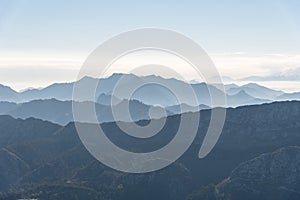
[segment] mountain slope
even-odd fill
[[[226,89],[226,93],[230,95],[233,95],[241,91],[244,91],[255,98],[262,99],[268,99],[272,100],[281,95],[285,93],[284,92],[276,90],[273,90],[263,86],[253,83],[248,83],[250,84],[243,85],[239,87],[234,85],[229,87]]]
[[[0,101],[6,101],[20,103],[36,100],[55,99],[62,101],[71,101],[72,99],[73,87],[75,83],[88,87],[91,85],[98,85],[95,92],[95,99],[88,99],[86,94],[83,94],[87,91],[82,91],[82,95],[75,101],[93,101],[106,105],[108,105],[112,98],[118,102],[123,99],[137,100],[148,105],[167,107],[182,104],[186,104],[192,106],[196,106],[202,104],[207,105],[211,107],[211,96],[209,91],[213,92],[218,100],[220,98],[224,95],[217,85],[211,85],[204,83],[195,83],[191,84],[175,79],[167,79],[157,76],[137,76],[133,74],[114,74],[109,77],[97,79],[90,77],[84,77],[76,82],[66,83],[56,83],[42,89],[30,89],[19,93],[14,91],[7,87],[0,86]],[[251,83],[239,87],[239,86],[233,84],[225,86],[228,97],[230,97],[228,107],[233,107],[254,104],[258,104],[279,98],[275,100],[287,100],[299,99],[297,96],[289,95],[285,97],[282,91],[273,90],[253,83]],[[126,91],[130,88],[137,85],[144,85],[134,92],[131,97],[124,97],[122,91]],[[239,94],[245,92],[254,98],[247,102],[239,102]],[[188,97],[186,92],[191,86],[195,92],[198,102],[193,102],[191,97]],[[119,89],[121,92],[119,94],[115,93],[112,97],[113,90],[117,84]],[[169,86],[177,89],[176,95],[172,93]],[[183,97],[183,101],[179,103],[175,95]],[[213,105],[217,107],[221,105]],[[277,97],[281,95],[283,97]]]
[[[289,93],[283,94],[277,97],[276,100],[284,101],[289,100],[300,100],[300,92],[296,92],[294,93]]]
[[[179,104],[181,105],[177,105],[166,107],[166,111],[167,110],[175,114],[179,114],[187,112],[197,112],[197,111],[206,109],[210,109],[210,107],[202,104],[198,106],[192,106],[185,104]]]
[[[16,119],[13,118],[9,116],[0,116],[0,148],[14,143],[31,141],[33,139],[45,138],[50,136],[50,135],[61,127],[58,125],[48,122],[31,118],[26,120]]]
[[[61,125],[65,125],[73,121],[72,106],[72,101],[61,101],[54,99],[48,99],[46,100],[35,100],[30,102],[19,104],[10,103],[4,102],[0,102],[0,114],[6,114],[12,116],[16,118],[26,119],[32,117],[39,119],[50,121]],[[127,107],[129,104],[129,109],[132,119],[132,120],[124,115],[119,115],[115,117],[113,115],[111,106],[107,105],[95,104],[96,109],[96,113],[98,117],[99,122],[126,121],[124,122],[136,121],[144,119],[150,119],[149,112],[150,109],[154,108],[153,106],[149,106],[135,100],[127,101],[129,100],[122,100],[117,104],[112,107],[116,110],[115,112]],[[75,102],[83,107],[93,104],[92,102]],[[167,110],[167,115],[171,115],[173,113]],[[109,97],[105,97],[102,95],[101,99],[105,98],[106,101]],[[84,122],[90,122],[88,121],[81,121]],[[163,117],[163,115],[157,117]]]
[[[244,90],[240,90],[237,94],[231,95],[227,95],[227,106],[238,107],[236,106],[251,105],[255,105],[257,104],[268,103],[272,101],[266,99],[262,99],[256,98],[250,95]]]
[[[11,130],[16,124],[20,124],[13,135],[28,135],[28,140],[23,141],[16,137],[11,138],[9,143],[4,143],[2,147],[18,157],[16,166],[21,168],[12,168],[18,176],[11,178],[7,173],[7,168],[14,157],[7,159],[3,156],[0,162],[4,168],[0,173],[0,177],[10,178],[10,183],[3,182],[0,191],[8,191],[8,188],[14,188],[15,192],[2,195],[10,196],[19,195],[18,198],[37,198],[50,199],[59,194],[62,200],[68,199],[69,194],[79,196],[89,191],[98,191],[91,199],[98,199],[95,195],[100,193],[106,199],[120,200],[125,196],[130,200],[141,199],[149,200],[156,199],[163,199],[182,200],[192,192],[209,183],[218,183],[225,179],[240,163],[250,160],[266,152],[270,152],[285,146],[300,145],[299,125],[300,111],[300,102],[281,102],[264,105],[249,106],[227,109],[227,115],[225,127],[218,143],[211,153],[205,158],[200,160],[197,156],[210,119],[210,110],[201,110],[201,119],[197,137],[191,147],[180,159],[170,166],[158,172],[143,174],[128,174],[117,172],[106,167],[96,160],[89,154],[81,143],[73,123],[71,123],[64,127],[34,119],[26,120],[18,120],[5,116],[1,117],[3,120],[0,126],[5,125],[0,131],[0,135],[11,135]],[[146,152],[160,148],[170,141],[176,132],[177,126],[180,122],[180,115],[168,117],[165,126],[157,136],[144,140],[135,139],[122,132],[114,122],[101,124],[111,141],[120,147],[135,152]],[[50,132],[44,135],[42,134],[32,137],[29,133]],[[74,192],[74,188],[83,193],[78,194]],[[189,113],[191,118],[194,113]],[[27,165],[21,164],[20,160]],[[21,173],[23,169],[26,173]],[[54,127],[51,129],[47,126]]]
[[[0,101],[17,102],[21,99],[19,99],[19,94],[15,91],[9,87],[5,86],[0,84]]]
[[[278,150],[272,153],[268,153],[241,164],[233,171],[229,178],[217,186],[217,195],[218,199],[228,199],[232,200],[247,199],[276,200],[286,199],[293,200],[300,199],[300,147],[287,147]]]

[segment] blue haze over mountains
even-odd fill
[[[42,99],[50,99],[54,98],[61,101],[72,100],[73,82],[69,83],[56,83],[42,89],[29,89],[22,92],[17,92],[6,86],[1,85],[0,88],[1,92],[0,101],[14,102],[19,103]],[[161,77],[152,75],[150,76],[138,76],[131,74],[114,74],[107,78],[96,79],[89,77],[85,77],[79,80],[83,84],[88,86],[99,81],[100,80],[96,93],[97,98],[100,94],[110,95],[119,80],[124,77],[127,77],[127,84],[134,84],[155,81],[170,84],[180,88],[186,83],[182,81],[174,79],[165,79]],[[281,91],[273,90],[254,83],[250,83],[239,87],[238,85],[232,84],[225,85],[225,89],[229,100],[228,106],[238,106],[246,102],[241,102],[238,104],[230,103],[230,98],[240,98],[240,101],[243,101],[243,97],[239,97],[239,92],[243,92],[240,94],[246,93],[250,96],[246,98],[253,98],[248,104],[255,103],[255,100],[264,100],[268,101],[279,100],[290,94],[287,94]],[[142,90],[138,95],[133,97],[134,98],[141,101],[146,104],[153,105],[158,103],[164,106],[170,106],[178,104],[173,97],[167,98],[168,101],[161,100],[161,102],[154,102],[158,100],[153,98],[154,91],[157,96],[161,94],[165,95],[168,93],[162,87],[148,86],[146,90]],[[215,86],[202,83],[193,83],[191,85],[198,97],[201,104],[208,104],[211,102],[206,98],[209,96],[207,88],[208,87],[217,93],[222,92]],[[124,84],[117,87],[128,87],[128,85]],[[81,101],[90,100],[82,97]],[[293,95],[294,98],[298,98],[300,96]],[[169,97],[170,93],[166,96]],[[294,101],[295,99],[289,99]]]
[[[118,85],[121,90],[125,90],[130,85],[142,84],[149,82],[158,82],[166,85],[170,84],[177,88],[182,88],[189,83],[174,79],[165,79],[161,77],[152,75],[150,76],[138,76],[131,74],[114,74],[108,78],[97,79],[86,76],[78,81],[87,86],[99,83],[96,93],[96,111],[99,122],[126,121],[136,121],[144,119],[150,119],[149,112],[150,108],[164,108],[167,115],[179,114],[185,112],[194,112],[212,107],[209,90],[213,91],[216,96],[221,98],[223,94],[218,85],[210,85],[203,83],[193,83],[191,86],[195,92],[199,104],[195,105],[188,99],[184,102],[179,103],[174,94],[165,88],[154,84],[149,84],[138,89],[131,97],[131,99],[125,99],[121,96],[113,96],[112,91],[120,79],[125,80],[127,84]],[[25,119],[32,117],[49,121],[63,125],[67,124],[73,120],[72,109],[72,95],[74,82],[70,83],[56,83],[45,88],[41,89],[31,89],[21,92],[17,92],[6,86],[0,85],[0,114],[7,114],[17,118]],[[296,100],[300,100],[300,93],[285,93],[281,91],[273,90],[254,83],[250,83],[242,86],[231,84],[225,85],[225,89],[227,100],[227,107],[232,107],[268,103],[275,101]],[[130,112],[132,119],[124,117],[114,118],[111,106],[115,109],[127,103],[130,105]],[[91,103],[82,94],[82,99],[76,103],[87,105]],[[183,90],[178,90],[183,93],[179,95],[185,95]],[[162,115],[157,118],[166,116]]]
[[[146,152],[159,148],[167,143],[173,138],[182,115],[188,115],[192,118],[196,111],[201,113],[198,132],[195,141],[184,155],[172,165],[160,171],[146,174],[129,174],[115,171],[101,164],[90,155],[80,141],[73,122],[72,103],[80,104],[86,106],[95,103],[83,98],[77,102],[72,102],[72,92],[74,83],[57,83],[43,89],[33,89],[18,93],[7,86],[0,86],[0,188],[0,200],[33,199],[51,200],[55,197],[61,200],[79,199],[102,200],[151,200],[155,199],[170,200],[238,200],[242,199],[275,200],[300,200],[300,180],[300,101],[289,101],[299,99],[298,93],[289,94],[271,89],[252,83],[241,86],[233,84],[225,85],[228,104],[228,108],[211,108],[208,87],[218,96],[223,95],[218,85],[208,85],[204,83],[191,83],[200,103],[199,105],[190,105],[188,101],[178,104],[172,93],[165,88],[154,85],[149,85],[134,93],[131,99],[125,99],[120,96],[113,96],[112,91],[118,80],[125,75],[133,82],[128,82],[120,87],[147,81],[168,82],[180,88],[186,83],[173,79],[165,79],[155,76],[138,77],[134,75],[115,74],[100,81],[95,101],[96,112],[101,126],[111,141],[124,149],[135,152]],[[140,124],[147,124],[151,117],[148,112],[154,108],[165,108],[166,115],[157,116],[157,120],[167,120],[164,127],[154,138],[143,140],[133,139],[117,127],[116,120],[129,126],[135,123],[126,117],[115,119],[112,114],[112,107],[116,109],[128,104],[132,120]],[[204,159],[199,160],[197,156],[211,118],[211,109],[226,109],[227,115],[220,139],[211,153]],[[99,80],[85,76],[81,81],[88,85]],[[94,124],[86,124],[90,126],[99,126]],[[290,100],[283,102],[274,101]]]

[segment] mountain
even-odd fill
[[[174,114],[179,114],[187,112],[196,112],[200,110],[209,109],[210,109],[210,107],[202,104],[198,106],[192,106],[185,104],[179,104],[181,105],[177,105],[166,107],[166,111],[167,110]]]
[[[68,101],[72,100],[73,89],[75,82],[70,82],[72,83],[56,83],[42,89],[33,89],[24,91],[19,94],[21,101],[22,102],[26,102],[34,100],[43,99],[50,99],[54,98],[58,100],[64,101]],[[85,85],[88,87],[91,85],[96,84],[94,85],[99,85],[96,92],[96,99],[93,101],[96,101],[98,97],[102,94],[110,94],[118,80],[122,77],[122,74],[115,74],[107,78],[98,79],[90,77],[84,77],[77,82],[80,84]],[[77,100],[80,101],[90,101],[90,99],[87,99],[85,95],[83,94],[80,99]]]
[[[300,147],[285,147],[271,153],[267,153],[241,164],[235,169],[234,169],[229,178],[217,185],[216,190],[218,191],[217,195],[217,199],[228,199],[232,200],[247,199],[280,200],[283,199],[296,200],[300,199],[300,194],[299,190],[300,186]]]
[[[0,116],[0,171],[0,175],[1,179],[0,186],[1,190],[9,189],[14,184],[18,181],[20,177],[26,174],[30,169],[30,167],[25,159],[19,156],[22,154],[16,154],[10,150],[10,145],[17,143],[29,143],[33,144],[32,141],[42,140],[46,140],[52,136],[54,132],[58,130],[60,126],[47,122],[35,119],[29,119],[25,121],[18,119],[14,119],[9,116]],[[34,150],[37,154],[40,150],[34,146],[26,145],[25,151]],[[31,158],[36,160],[33,163],[39,160],[36,156]],[[28,153],[26,157],[30,158],[32,156]],[[49,154],[51,149],[52,148],[48,148]],[[43,151],[43,155],[46,155],[45,151]],[[19,149],[21,146],[19,144]]]
[[[72,102],[70,101],[59,101],[55,99],[50,99],[46,100],[36,100],[24,103],[18,104],[12,109],[8,112],[4,113],[16,118],[26,119],[31,117],[44,120],[50,121],[58,124],[65,125],[71,121],[73,121],[72,108]]]
[[[250,95],[244,90],[240,90],[237,94],[231,95],[227,95],[227,105],[230,106],[235,107],[245,105],[253,105],[258,104],[267,103],[271,102],[271,100],[263,99],[256,98]]]
[[[137,76],[133,74],[114,74],[108,77],[99,79],[88,77],[84,77],[76,82],[66,83],[56,83],[42,89],[30,89],[19,93],[14,91],[7,87],[2,86],[0,89],[1,94],[0,101],[5,101],[19,103],[29,102],[35,100],[56,99],[60,101],[72,101],[73,87],[75,83],[77,83],[88,88],[91,85],[98,85],[98,86],[95,92],[95,99],[89,99],[85,93],[87,91],[82,91],[82,95],[75,101],[94,101],[100,104],[109,105],[112,99],[115,102],[119,102],[123,99],[137,100],[145,104],[155,106],[168,107],[182,104],[186,104],[192,106],[196,106],[203,104],[212,107],[210,92],[213,92],[217,99],[222,98],[223,94],[218,85],[211,85],[204,83],[195,83],[191,84],[175,79],[167,79],[157,76],[152,75],[148,76]],[[225,85],[226,95],[238,98],[235,100],[231,98],[228,105],[229,107],[233,107],[255,103],[253,104],[272,101],[281,95],[286,95],[281,91],[274,90],[252,83],[240,86],[233,84]],[[243,100],[238,94],[243,91],[254,98],[252,100],[239,102],[239,98]],[[187,97],[187,91],[189,88],[193,88],[198,102],[192,101],[192,97]],[[125,92],[130,88],[134,88],[137,85],[142,85],[130,96],[125,96]],[[299,97],[289,96],[283,99],[288,100],[298,99]],[[117,83],[118,85],[119,92],[112,94]],[[178,102],[177,96],[183,97],[182,98],[181,102]],[[172,90],[176,89],[176,95]],[[229,103],[233,101],[233,105]],[[221,105],[213,105],[217,107]]]
[[[197,98],[199,104],[203,104],[212,107],[212,103],[211,96],[210,92],[213,93],[216,98],[217,99],[221,99],[223,98],[225,94],[220,90],[216,87],[211,85],[209,85],[205,83],[200,83],[196,84],[193,84],[191,85],[196,94]],[[182,90],[183,94],[185,91],[186,90]],[[221,105],[213,105],[216,106],[223,106]],[[191,105],[190,103],[189,105]]]
[[[237,93],[241,91],[244,91],[250,95],[256,98],[261,99],[268,99],[272,100],[281,95],[285,93],[284,92],[276,90],[273,90],[263,86],[253,83],[248,83],[250,84],[243,85],[239,87],[237,87],[234,85],[232,85],[226,89],[226,93],[230,95],[236,94]]]
[[[45,138],[57,130],[60,126],[49,122],[45,122],[41,120],[30,118],[24,121],[24,120],[19,119],[15,119],[9,116],[0,116],[0,148],[1,148],[10,144],[18,142],[25,142],[30,141],[34,139]]]
[[[224,87],[225,91],[229,90],[230,89],[238,88],[239,86],[236,84],[232,84],[234,83],[230,84],[225,84]]]
[[[0,116],[0,132],[2,144],[0,154],[0,176],[2,181],[0,185],[0,199],[52,199],[57,196],[62,200],[67,199],[79,199],[85,197],[92,199],[135,200],[139,199],[150,200],[154,199],[175,200],[188,199],[192,193],[209,184],[217,184],[226,179],[231,172],[235,170],[236,177],[243,175],[242,170],[235,169],[248,169],[250,179],[256,180],[252,175],[256,166],[260,169],[268,169],[268,160],[254,164],[241,164],[252,160],[264,153],[272,152],[280,148],[291,146],[300,146],[299,124],[300,112],[300,102],[294,101],[292,102],[278,102],[269,104],[246,106],[235,108],[228,108],[225,125],[220,139],[211,153],[203,159],[198,159],[198,153],[211,118],[211,110],[202,110],[198,133],[192,145],[182,157],[170,166],[157,172],[142,174],[130,174],[118,172],[108,168],[93,158],[81,143],[73,123],[63,126],[56,125],[49,122],[35,119],[14,119],[8,116]],[[165,126],[160,132],[152,138],[141,140],[125,134],[114,122],[104,123],[100,125],[112,142],[120,147],[133,152],[146,152],[161,148],[173,138],[180,122],[180,114],[167,117]],[[288,167],[297,165],[298,154],[288,150],[286,154],[286,159],[277,159],[279,164],[274,169],[274,176],[280,172],[280,167],[290,170],[294,173],[296,168]],[[292,176],[279,176],[279,180],[284,177],[284,184],[291,180],[297,180],[292,178],[295,174],[289,174]],[[191,120],[195,113],[187,113]],[[264,170],[257,170],[257,173],[264,174]],[[211,187],[206,187],[205,192],[210,191]],[[132,123],[123,123],[129,127]],[[139,122],[145,124],[148,120]],[[99,126],[90,124],[86,126]]]
[[[69,100],[72,98],[73,88],[73,83],[56,83],[42,89],[30,89],[23,92],[19,93],[20,99],[19,97],[20,101],[18,102],[28,102],[34,100],[46,99],[50,99],[54,98],[60,100]]]
[[[129,88],[135,88],[136,85],[141,85],[142,87],[138,88],[132,95],[131,99],[137,100],[144,103],[148,105],[156,105],[164,107],[172,106],[180,104],[185,104],[193,106],[197,106],[199,104],[196,102],[191,100],[191,97],[187,97],[187,90],[192,89],[195,91],[197,99],[200,104],[210,105],[211,103],[208,87],[215,95],[220,96],[224,94],[214,86],[203,83],[193,84],[191,85],[185,82],[173,78],[167,79],[157,76],[153,75],[147,76],[138,76],[131,74],[117,74],[114,82],[111,81],[111,85],[105,83],[108,79],[103,80],[103,87],[101,87],[101,80],[100,82],[100,86],[98,91],[113,91],[113,89],[120,80],[122,82],[118,86],[119,94],[115,94],[113,95],[120,99],[124,99],[124,96],[122,95],[122,91],[128,91]],[[181,102],[178,102],[177,96],[183,97]],[[176,94],[171,90],[175,88],[176,90]],[[112,89],[106,89],[110,87]]]
[[[296,92],[294,93],[286,93],[281,95],[276,98],[276,100],[284,101],[289,100],[300,100],[300,92]]]
[[[16,103],[6,102],[0,102],[0,114],[3,115],[16,108],[17,104]]]
[[[17,102],[19,101],[19,97],[18,93],[9,87],[5,86],[0,84],[0,101]]]
[[[229,177],[216,185],[211,184],[205,187],[200,190],[189,195],[188,200],[238,200],[242,199],[249,200],[255,199],[260,200],[281,200],[285,199],[292,200],[298,200],[300,197],[299,189],[300,185],[300,147],[292,146],[281,148],[273,152],[261,154],[261,155],[238,165],[231,173]]]
[[[66,125],[70,122],[74,121],[72,111],[72,101],[61,101],[54,99],[48,99],[46,100],[36,100],[25,103],[18,104],[5,102],[0,102],[0,114],[6,114],[12,116],[16,118],[26,119],[32,117],[39,119],[45,120],[62,125]],[[112,111],[111,106],[107,105],[95,104],[96,109],[96,113],[98,117],[99,122],[126,121],[124,122],[136,121],[144,119],[150,119],[149,113],[150,109],[155,113],[155,107],[146,105],[138,101],[134,100],[129,101],[127,100],[122,100],[117,104],[113,106],[116,111],[119,111],[123,108],[127,108],[127,105],[129,105],[129,110],[132,120],[124,115],[114,117]],[[82,107],[87,106],[94,103],[90,102],[76,102],[76,104],[80,104]],[[101,95],[100,100],[105,102],[112,97]],[[173,114],[172,112],[167,110],[167,115]],[[156,118],[165,116],[164,115],[160,116],[158,112]],[[82,121],[85,122],[90,122],[88,121]]]
[[[100,94],[96,102],[99,104],[103,105],[107,105],[107,106],[111,105],[115,105],[121,102],[122,100],[116,97],[111,95],[101,94]]]

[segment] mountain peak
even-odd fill
[[[248,83],[242,86],[249,87],[264,87],[256,83]]]
[[[17,93],[17,92],[10,87],[5,85],[0,84],[0,88],[2,89],[9,90],[9,91]]]
[[[248,94],[245,90],[241,89],[243,90],[241,90],[235,95],[238,95],[242,97],[251,97],[252,99],[252,96]]]

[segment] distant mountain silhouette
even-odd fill
[[[300,100],[300,92],[296,92],[294,93],[289,93],[283,94],[277,97],[276,100],[284,101],[289,100]]]
[[[210,109],[210,107],[202,104],[198,106],[192,106],[185,104],[179,104],[181,105],[177,105],[166,107],[167,110],[175,114],[179,114],[187,112],[196,112],[200,110],[209,109]]]
[[[255,98],[247,93],[245,90],[239,90],[239,92],[233,95],[227,95],[227,105],[235,107],[243,105],[254,105],[258,104],[267,103],[271,102],[271,100]]]
[[[115,105],[121,102],[122,100],[116,97],[111,95],[101,94],[98,97],[98,98],[96,102],[99,104],[104,105]]]
[[[129,88],[138,84],[157,82],[159,84],[149,84],[138,89],[130,98],[137,100],[152,106],[159,105],[163,107],[167,107],[182,104],[186,104],[192,106],[196,106],[202,104],[212,107],[211,102],[211,96],[209,91],[211,91],[219,98],[224,95],[217,85],[210,85],[203,83],[194,83],[190,85],[188,83],[174,79],[167,79],[157,76],[152,75],[148,76],[138,76],[131,74],[113,74],[112,76],[105,78],[98,79],[89,77],[84,77],[77,82],[80,84],[85,85],[88,87],[92,84],[98,85],[95,94],[95,99],[88,99],[86,94],[83,93],[81,97],[76,101],[94,101],[106,105],[113,99],[115,103],[123,99],[129,99],[129,97],[125,98],[121,93],[112,95],[114,88],[121,79],[123,83],[117,86],[122,91],[127,91]],[[72,97],[74,82],[69,83],[56,83],[42,89],[29,89],[19,93],[8,87],[0,85],[0,101],[3,101],[19,103],[28,102],[33,100],[56,99],[62,101],[72,101]],[[243,97],[239,97],[240,92],[243,91],[254,98],[246,103],[250,105],[258,103],[285,100],[295,100],[299,99],[299,95],[293,94],[287,94],[280,91],[274,90],[252,83],[240,86],[233,84],[225,85],[226,94],[230,97],[234,97],[238,98],[235,100],[231,98],[228,102],[228,107],[233,107],[245,105],[245,101],[239,102],[239,99],[243,99]],[[178,102],[176,95],[184,97],[186,96],[186,89],[191,86],[194,89],[198,102],[197,104],[188,97],[184,98],[182,102]],[[178,89],[178,94],[174,94],[169,90],[168,85]],[[160,85],[165,85],[166,87]]]
[[[20,101],[19,96],[19,94],[15,91],[9,87],[5,86],[0,84],[0,101],[16,102]]]
[[[0,102],[0,114],[3,115],[9,112],[17,107],[17,104],[16,103],[6,102]]]
[[[270,89],[266,87],[253,83],[248,83],[250,84],[243,85],[239,87],[240,86],[234,85],[229,85],[226,90],[226,93],[230,95],[232,95],[236,94],[241,91],[244,91],[255,98],[262,99],[268,99],[272,100],[281,95],[285,93],[284,92]]]
[[[49,99],[47,100],[35,100],[30,102],[19,104],[4,102],[0,102],[0,114],[6,114],[18,118],[25,119],[33,117],[39,119],[45,120],[62,125],[65,125],[73,121],[72,106],[72,101],[61,101],[54,99]],[[153,106],[146,105],[136,100],[122,100],[117,104],[113,106],[116,111],[120,110],[120,108],[127,108],[127,105],[129,105],[129,110],[131,119],[123,115],[115,117],[114,118],[111,107],[110,105],[95,104],[96,112],[99,122],[104,122],[123,121],[125,122],[136,121],[144,119],[150,119],[149,111]],[[76,102],[82,106],[87,106],[94,103],[91,102]],[[103,96],[103,94],[100,98],[102,102],[108,100],[111,96]],[[172,111],[167,110],[167,115],[173,115]],[[160,116],[164,118],[164,115]],[[88,121],[82,121],[85,122],[90,122]],[[199,111],[199,109],[195,111]]]

